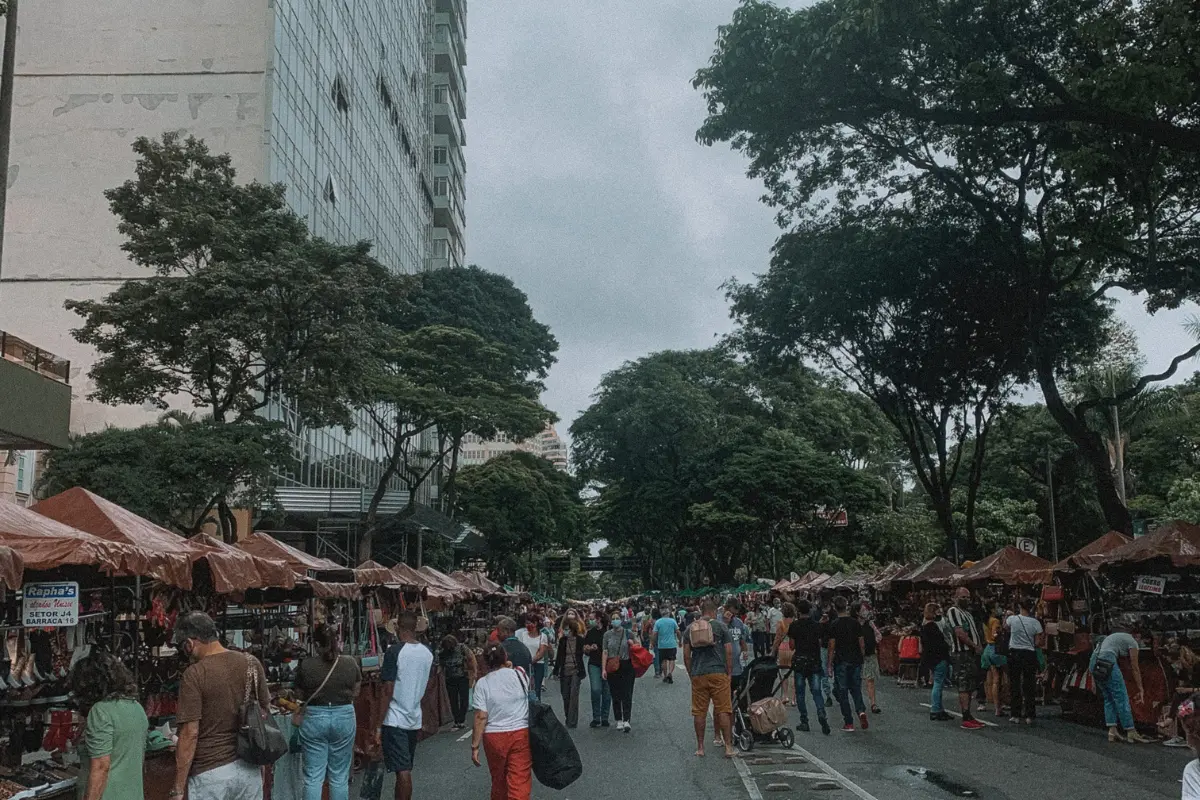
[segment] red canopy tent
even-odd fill
[[[1200,565],[1200,526],[1181,521],[1174,521],[1159,527],[1149,534],[1135,539],[1109,552],[1102,562],[1105,566],[1123,562],[1139,562],[1161,557],[1168,558],[1175,567]]]
[[[42,571],[70,565],[91,565],[110,575],[149,577],[169,581],[173,574],[172,560],[161,554],[132,545],[105,540],[64,524],[24,507],[8,501],[0,501],[0,546],[7,547],[19,555],[26,570]]]
[[[225,594],[252,588],[294,588],[296,581],[296,574],[288,564],[282,561],[261,558],[229,545],[204,533],[193,535],[188,541],[206,549],[213,576],[214,587],[218,593]]]
[[[395,576],[391,570],[369,559],[354,570],[356,583],[362,586],[380,586],[397,583]]]
[[[350,569],[330,560],[314,556],[278,540],[263,532],[255,532],[238,542],[237,548],[258,557],[287,563],[295,572],[305,573],[312,572],[348,571]]]
[[[1133,541],[1131,537],[1117,531],[1110,531],[1102,536],[1058,562],[1052,569],[1057,573],[1094,570],[1104,563],[1109,555],[1115,550]]]
[[[80,487],[75,487],[43,500],[32,506],[32,510],[47,517],[105,540],[133,545],[160,554],[171,574],[163,581],[183,589],[192,589],[192,565],[196,561],[207,557],[203,549],[195,547],[185,538],[155,524],[100,496]]]
[[[979,561],[969,569],[956,572],[947,580],[948,584],[959,586],[982,581],[999,581],[1011,585],[1043,582],[1050,573],[1052,565],[1049,561],[1024,552],[1013,546],[1008,546]]]
[[[953,562],[941,557],[933,557],[925,562],[895,576],[891,579],[891,583],[940,583],[954,575],[959,569]]]

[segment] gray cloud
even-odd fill
[[[663,348],[705,347],[730,327],[720,285],[731,276],[746,278],[766,268],[770,246],[778,234],[771,211],[759,201],[762,185],[745,178],[746,159],[723,146],[704,148],[693,138],[706,110],[690,79],[711,55],[718,26],[730,20],[736,0],[674,0],[552,3],[538,0],[483,0],[470,4],[468,51],[468,259],[482,267],[509,275],[528,294],[537,317],[551,326],[562,345],[544,401],[563,418],[562,431],[587,404],[602,375],[626,361]],[[1138,331],[1152,368],[1159,369],[1191,343],[1179,325],[1189,311],[1149,318],[1133,303],[1123,302],[1119,311]]]

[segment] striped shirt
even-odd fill
[[[945,618],[952,632],[950,647],[952,653],[959,653],[973,650],[970,646],[961,641],[955,632],[959,628],[965,631],[970,641],[978,647],[981,643],[981,636],[977,625],[972,615],[968,612],[956,606],[952,606],[946,611]]]

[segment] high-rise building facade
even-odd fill
[[[528,439],[519,441],[502,434],[493,439],[485,439],[473,434],[467,434],[459,451],[459,465],[463,467],[480,465],[504,453],[516,451],[532,453],[549,461],[558,469],[565,472],[569,469],[568,450],[566,443],[561,439],[553,425],[548,425],[543,431]]]
[[[150,422],[155,410],[102,406],[85,400],[92,387],[86,375],[96,355],[69,336],[80,320],[62,307],[65,300],[101,298],[123,281],[146,276],[120,252],[121,238],[102,192],[133,176],[132,140],[176,130],[205,139],[214,152],[229,152],[241,180],[284,182],[289,203],[317,235],[341,242],[370,239],[381,262],[398,274],[464,263],[465,0],[110,0],[104,3],[43,0],[22,4],[18,43],[6,242],[0,280],[0,326],[67,359],[71,363],[72,427],[77,433]],[[297,468],[284,481],[307,486],[369,487],[383,443],[366,423],[347,435],[340,430],[296,431]],[[285,406],[271,412],[286,419]]]

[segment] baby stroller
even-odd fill
[[[788,749],[794,745],[794,732],[787,724],[787,708],[777,695],[785,680],[790,679],[791,671],[780,668],[773,657],[765,656],[754,659],[747,665],[734,691],[733,738],[738,749],[744,752],[752,751],[756,743],[778,743]]]

